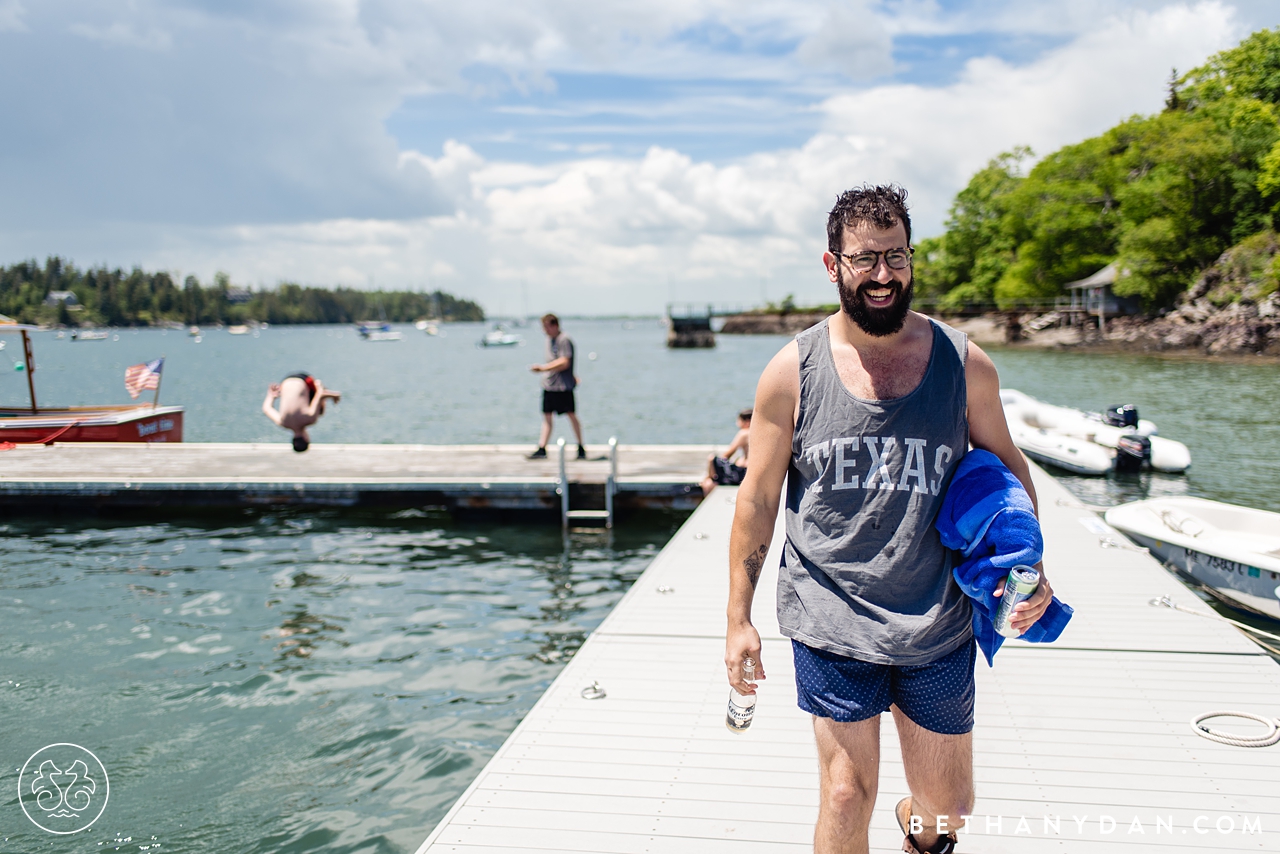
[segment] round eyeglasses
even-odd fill
[[[892,270],[901,270],[907,268],[911,263],[913,251],[910,247],[890,249],[882,252],[870,250],[849,254],[838,252],[839,256],[847,260],[854,271],[859,272],[870,272],[878,266],[879,258],[883,257],[888,268]]]

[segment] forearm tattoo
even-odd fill
[[[753,590],[756,586],[764,563],[764,559],[767,554],[767,546],[761,545],[757,551],[748,555],[744,561],[744,568]]]

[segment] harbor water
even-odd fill
[[[612,535],[576,533],[565,546],[557,528],[459,522],[433,512],[361,513],[329,510],[237,513],[195,518],[8,518],[0,524],[0,845],[2,851],[412,852],[678,526],[678,516],[659,514],[630,519]],[[260,411],[267,384],[303,369],[344,394],[312,431],[315,442],[534,443],[539,420],[537,378],[527,367],[543,358],[541,330],[521,327],[525,347],[478,348],[482,324],[456,324],[431,337],[407,325],[401,341],[365,342],[348,326],[272,328],[249,334],[114,330],[109,340],[82,342],[35,334],[37,392],[43,405],[123,402],[125,367],[165,355],[161,402],[185,406],[187,442],[286,441]],[[1155,494],[1189,494],[1280,511],[1280,379],[1274,365],[991,349],[1005,385],[1050,402],[1095,410],[1127,402],[1193,451],[1188,474],[1062,479],[1085,502],[1104,505]],[[563,321],[577,342],[578,401],[589,443],[727,443],[737,410],[750,404],[760,371],[786,338],[720,336],[714,351],[667,351],[658,320]],[[29,755],[54,742],[75,742],[95,752],[111,776],[110,804],[100,821],[74,837],[51,836],[27,821],[17,803],[16,777]],[[0,350],[0,404],[24,402],[27,381]]]
[[[384,516],[325,512],[128,523],[11,520],[0,526],[0,745],[5,769],[0,775],[0,851],[13,852],[412,852],[674,531],[679,519],[655,516],[612,537],[577,534],[565,549],[558,528],[466,526],[414,510]],[[72,837],[52,837],[26,820],[16,799],[18,770],[41,746],[72,742],[92,750],[108,771],[111,797],[100,821]]]

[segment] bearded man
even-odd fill
[[[828,218],[827,276],[839,291],[841,310],[798,336],[772,359],[759,381],[751,430],[752,463],[738,494],[730,546],[730,587],[725,662],[731,687],[744,694],[755,690],[743,677],[742,659],[755,659],[757,678],[764,679],[760,637],[751,621],[751,605],[786,483],[785,543],[779,573],[777,613],[781,632],[792,640],[799,706],[812,715],[820,767],[820,801],[814,852],[865,852],[878,783],[881,713],[893,713],[910,794],[897,805],[907,851],[950,853],[957,842],[954,830],[973,807],[974,642],[970,603],[951,576],[951,558],[933,525],[953,472],[970,446],[994,452],[1035,498],[1027,463],[1010,438],[999,398],[999,381],[993,362],[962,333],[910,310],[913,288],[911,234],[905,191],[893,185],[856,188],[840,195]],[[1037,594],[1014,610],[1013,628],[1023,631],[1040,619],[1053,593],[1043,573]]]

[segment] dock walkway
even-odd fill
[[[0,451],[0,507],[10,511],[106,509],[247,507],[268,505],[417,507],[438,506],[451,510],[559,512],[557,453],[552,446],[548,460],[529,461],[529,445],[313,445],[304,453],[295,453],[287,444],[221,443],[144,444],[140,443],[70,443],[47,446],[27,445]],[[618,476],[615,505],[622,511],[648,507],[694,508],[702,497],[698,483],[706,474],[706,457],[714,448],[700,445],[621,445],[618,450]],[[609,466],[607,446],[591,445],[588,461],[568,460],[567,474],[574,505],[601,504]]]
[[[1074,502],[1062,486],[1033,465],[1047,547],[1047,571],[1059,596],[1075,608],[1076,616],[1058,643],[1047,647],[1009,641],[990,670],[979,656],[976,746],[977,807],[959,850],[989,854],[1076,851],[1128,853],[1280,850],[1280,748],[1246,749],[1216,744],[1194,735],[1187,722],[1196,714],[1224,708],[1280,717],[1280,666],[1223,622],[1149,606],[1161,594],[1194,606],[1199,601],[1150,556],[1119,546],[1125,539]],[[720,488],[696,511],[586,643],[423,844],[417,854],[529,854],[548,851],[701,854],[810,851],[817,796],[817,763],[809,718],[796,708],[789,641],[779,635],[772,612],[781,534],[776,532],[754,609],[766,671],[753,727],[741,735],[726,731],[723,638],[728,536],[736,489]],[[884,716],[880,793],[870,832],[873,852],[901,851],[893,806],[907,791],[890,716]],[[607,696],[586,700],[581,691],[597,681]]]

